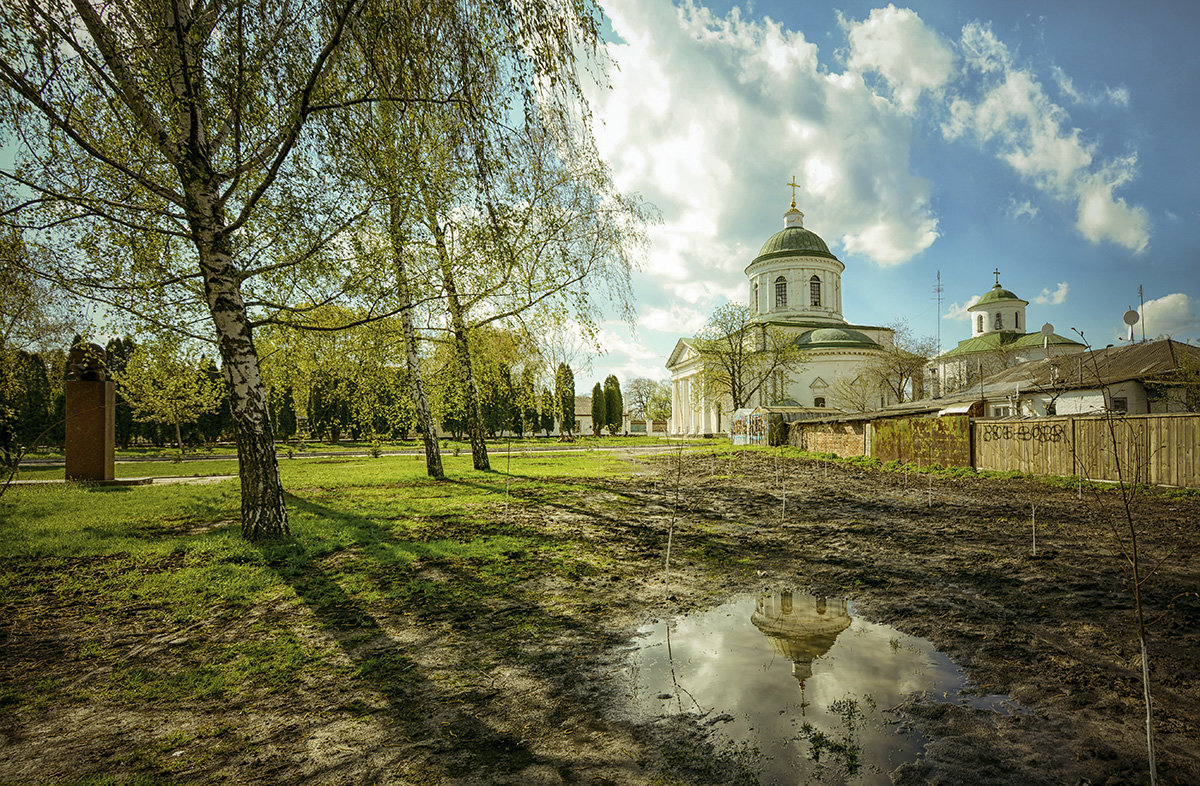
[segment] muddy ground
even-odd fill
[[[140,624],[135,610],[106,629],[73,630],[67,609],[8,643],[37,650],[3,655],[4,668],[79,669],[64,654],[63,638],[91,636],[127,647],[133,658],[166,658],[174,648],[287,628],[322,648],[347,669],[402,660],[388,679],[329,680],[327,675],[302,678],[285,690],[228,701],[134,708],[93,700],[0,715],[0,782],[68,781],[101,771],[140,782],[503,783],[721,784],[753,781],[753,761],[712,746],[705,723],[688,717],[641,722],[629,717],[621,679],[622,651],[638,624],[720,603],[731,594],[784,587],[854,600],[860,615],[930,640],[961,664],[982,692],[1009,694],[1031,712],[1011,715],[912,698],[896,714],[931,740],[922,757],[891,774],[898,784],[1119,784],[1148,782],[1139,655],[1127,582],[1111,523],[1120,523],[1119,495],[1054,488],[1033,480],[946,479],[911,476],[746,453],[731,464],[704,456],[649,460],[635,478],[573,482],[579,493],[547,497],[531,492],[515,499],[508,515],[527,529],[593,544],[593,568],[528,580],[519,594],[446,608],[365,604],[347,596],[343,603],[279,603],[245,618],[178,629]],[[1143,585],[1149,636],[1159,774],[1162,783],[1200,783],[1200,570],[1200,498],[1152,492],[1134,498],[1143,563],[1158,567]],[[672,529],[671,595],[662,582],[667,529]],[[1037,508],[1038,554],[1031,554],[1030,505]],[[446,579],[447,566],[431,563],[424,568],[431,580]]]

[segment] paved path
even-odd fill
[[[608,446],[595,446],[564,444],[551,446],[526,447],[516,446],[511,451],[513,455],[561,452],[566,451],[589,452],[620,452],[634,454],[644,454],[671,451],[681,446],[708,444],[712,441],[680,440],[677,444],[657,445]],[[315,451],[294,453],[294,458],[347,458],[372,456],[369,450],[347,451]],[[54,458],[33,458],[22,460],[21,465],[31,467],[57,467],[66,465],[64,459]],[[118,457],[114,463],[122,464],[146,462],[171,462],[175,459],[168,456]],[[238,459],[235,453],[186,457],[185,461],[228,461]],[[379,456],[424,456],[423,448],[392,451],[382,451]],[[489,456],[505,456],[510,452],[503,446],[489,446]],[[443,450],[439,452],[444,456],[455,455],[453,450]],[[460,449],[459,455],[469,455],[469,449]],[[287,450],[285,445],[276,452],[282,455]]]

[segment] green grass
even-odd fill
[[[175,448],[142,447],[116,450],[114,473],[117,478],[220,475],[237,473],[236,451],[232,445],[222,445],[212,448],[189,449],[182,462],[173,461],[176,455]],[[647,436],[593,437],[589,435],[577,438],[568,444],[555,438],[494,439],[488,442],[493,465],[502,460],[510,447],[515,454],[540,450],[567,451],[584,451],[618,447],[633,447],[681,444],[661,437]],[[337,442],[294,442],[276,444],[277,455],[281,465],[311,457],[306,454],[336,454],[330,460],[336,460],[339,454],[368,454],[363,456],[346,455],[346,459],[357,458],[377,460],[391,456],[370,456],[374,443],[367,441],[345,441]],[[22,480],[61,480],[65,476],[63,467],[22,464],[16,478]],[[447,459],[469,457],[471,448],[468,442],[445,439],[438,442]],[[395,441],[378,443],[377,449],[385,454],[404,451],[422,454],[423,448],[419,442]],[[63,452],[54,448],[30,452],[25,458],[63,460]],[[155,458],[163,461],[122,461],[136,458]]]
[[[11,487],[0,500],[0,603],[14,626],[35,631],[46,625],[73,632],[50,660],[15,653],[0,677],[0,712],[22,707],[43,709],[88,699],[140,706],[217,702],[246,694],[263,695],[282,689],[306,673],[368,682],[389,697],[399,696],[414,677],[414,663],[397,654],[376,654],[356,662],[350,673],[339,672],[313,637],[297,637],[287,620],[305,608],[316,626],[334,637],[381,635],[378,613],[403,613],[446,621],[486,612],[498,601],[524,604],[509,615],[491,645],[497,656],[540,632],[562,625],[578,602],[526,597],[521,583],[548,572],[572,578],[596,572],[608,558],[585,541],[553,537],[504,517],[506,483],[514,511],[525,500],[566,504],[588,479],[629,473],[634,466],[610,453],[577,450],[493,458],[494,472],[475,472],[467,455],[444,457],[448,480],[429,480],[421,457],[294,459],[280,463],[293,537],[278,543],[254,545],[239,536],[239,482],[106,488],[74,484]],[[200,630],[195,639],[138,654],[91,632],[131,630]],[[227,462],[147,463],[167,474],[196,474]],[[264,609],[272,611],[256,627],[227,638],[217,633]],[[98,674],[79,685],[69,675]]]

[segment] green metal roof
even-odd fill
[[[1003,288],[997,283],[974,304],[970,309],[1000,301],[1016,301],[1027,304],[1027,302],[1020,298],[1012,292]]]
[[[795,345],[805,348],[843,347],[870,348],[878,349],[879,345],[865,334],[855,330],[844,328],[820,328],[803,333],[795,341]]]
[[[816,234],[802,227],[787,227],[773,235],[765,242],[754,261],[782,256],[803,255],[824,257],[836,259],[830,252],[825,242]]]
[[[994,351],[1003,346],[1007,349],[1025,349],[1042,347],[1046,337],[1040,332],[1021,334],[1010,332],[991,332],[983,335],[960,341],[958,346],[939,356],[945,358]],[[1073,340],[1053,333],[1046,343],[1050,345],[1082,345]]]

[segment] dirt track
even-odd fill
[[[331,626],[322,609],[297,605],[266,609],[234,630],[140,631],[147,645],[183,636],[236,637],[270,622],[309,638],[349,667],[374,656],[402,653],[412,667],[404,680],[348,685],[308,682],[265,701],[135,711],[85,705],[0,724],[0,781],[68,778],[117,756],[138,735],[154,737],[230,721],[219,735],[190,734],[206,754],[190,766],[155,770],[181,780],[237,782],[424,783],[728,783],[751,779],[742,759],[714,755],[697,724],[685,720],[647,725],[627,721],[618,685],[606,678],[621,664],[620,648],[639,622],[717,603],[731,593],[785,586],[854,600],[863,615],[933,641],[989,692],[1010,694],[1033,713],[1011,716],[913,699],[901,708],[904,718],[932,740],[922,759],[892,774],[897,783],[1116,784],[1146,782],[1140,671],[1128,594],[1110,525],[1119,497],[1054,489],[1030,480],[935,479],[930,504],[928,479],[801,461],[776,462],[770,455],[746,453],[730,464],[703,457],[652,461],[633,479],[577,482],[578,494],[550,498],[532,492],[514,500],[512,516],[521,527],[588,543],[604,558],[594,569],[530,581],[519,597],[488,598],[471,608],[350,608],[372,625]],[[1200,499],[1153,492],[1135,498],[1135,519],[1143,529],[1143,559],[1160,568],[1145,584],[1150,643],[1160,777],[1163,783],[1200,783],[1200,577],[1195,560],[1200,539]],[[671,597],[664,593],[662,570],[667,529],[674,520]],[[1037,505],[1038,555],[1030,550],[1030,504]],[[424,570],[435,581],[446,567],[430,563]],[[787,513],[781,517],[781,485],[787,490]],[[145,771],[124,763],[115,772]],[[541,627],[522,632],[535,615]]]

